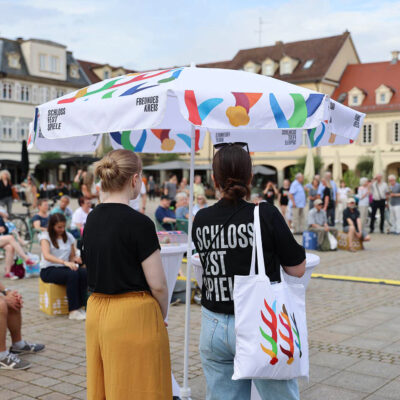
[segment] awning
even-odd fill
[[[254,175],[258,174],[265,175],[275,175],[276,173],[276,171],[271,168],[260,165],[256,165],[253,169],[253,173]]]
[[[171,161],[169,162],[162,163],[150,165],[143,167],[143,170],[149,170],[147,171],[156,170],[189,170],[190,168],[190,164],[183,161]],[[194,170],[211,170],[212,168],[211,164],[198,164],[194,166]]]

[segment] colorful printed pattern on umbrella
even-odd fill
[[[108,99],[112,98],[117,89],[122,87],[126,90],[118,96],[121,97],[135,94],[144,90],[158,86],[161,84],[170,82],[176,80],[179,76],[183,69],[184,68],[178,68],[176,69],[172,69],[164,70],[153,73],[134,73],[130,74],[106,81],[103,86],[98,89],[93,90],[89,92],[89,87],[86,87],[77,91],[74,96],[59,100],[56,104],[65,104],[72,103],[79,99],[88,100],[88,97],[100,93],[105,92],[101,97],[101,99]],[[157,78],[169,73],[170,75],[161,79]],[[124,81],[127,77],[132,77],[131,79]]]
[[[236,127],[241,126],[247,125],[250,121],[249,111],[258,101],[261,97],[263,93],[250,93],[232,92],[236,100],[236,105],[229,107],[226,111],[226,115],[228,118],[231,125]]]

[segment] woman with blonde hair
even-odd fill
[[[357,195],[358,199],[358,210],[359,208],[361,222],[363,227],[367,226],[368,215],[369,203],[369,199],[371,192],[370,186],[368,178],[364,177],[360,178],[360,185],[358,189]]]
[[[92,172],[88,171],[84,176],[82,185],[81,186],[81,191],[84,197],[91,200],[92,204],[92,205],[96,205],[98,201],[99,195],[99,194],[96,188],[95,182],[94,175]]]
[[[33,177],[29,174],[27,178],[22,184],[23,187],[25,187],[25,200],[29,205],[30,203],[29,209],[31,210],[36,209],[38,205],[37,190]]]
[[[106,194],[104,202],[98,205],[88,216],[83,235],[82,256],[88,272],[88,287],[91,294],[88,301],[86,329],[87,367],[87,398],[91,400],[104,399],[111,400],[130,399],[153,400],[170,400],[172,396],[170,357],[168,335],[164,321],[167,315],[168,301],[168,290],[161,260],[159,243],[154,224],[148,217],[129,207],[129,201],[138,197],[142,183],[142,166],[140,158],[133,152],[126,150],[113,150],[100,161],[95,164],[95,173],[102,181],[102,191]]]
[[[0,206],[2,206],[6,207],[8,215],[9,214],[11,214],[12,210],[12,189],[11,176],[9,171],[7,170],[3,170],[1,171],[0,172]]]

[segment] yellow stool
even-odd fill
[[[65,315],[69,313],[68,306],[68,299],[66,293],[66,286],[43,282],[39,277],[39,302],[40,310],[49,315]]]
[[[350,246],[348,233],[343,232],[339,231],[337,235],[338,247],[338,249],[347,250],[349,250]],[[359,239],[355,237],[353,241],[352,246],[355,250],[362,250],[364,249],[363,244],[363,242]]]

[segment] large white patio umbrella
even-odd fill
[[[335,153],[335,157],[333,165],[333,171],[332,176],[333,180],[337,183],[339,183],[342,178],[342,167],[339,153],[336,149]]]
[[[210,132],[213,143],[243,141],[248,143],[250,151],[282,151],[293,150],[301,145],[303,129],[307,130],[309,147],[337,144],[349,144],[357,138],[364,115],[332,100],[326,95],[265,76],[239,71],[189,67],[170,69],[152,72],[130,74],[109,79],[71,93],[37,107],[31,142],[45,150],[53,139],[62,144],[60,151],[74,148],[83,152],[82,140],[86,147],[98,145],[98,135],[109,131],[114,148],[123,148],[138,152],[190,152],[190,196],[193,200],[193,185],[195,151],[201,148],[206,130]],[[188,360],[190,317],[191,234],[192,220],[189,220],[184,361],[184,379],[181,397],[185,399],[190,398],[190,389],[188,385]],[[189,204],[189,215],[192,215],[192,200]]]
[[[313,155],[312,148],[309,148],[307,152],[306,160],[304,170],[304,177],[307,182],[311,183],[314,177],[315,173],[314,159]]]
[[[374,177],[379,174],[382,174],[383,172],[383,165],[380,148],[378,146],[377,148],[374,155],[373,166],[373,177]]]

